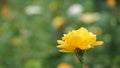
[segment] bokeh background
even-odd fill
[[[101,40],[104,41],[104,45],[99,47],[96,47],[87,51],[84,57],[85,59],[85,68],[120,68],[120,0],[0,0],[0,68],[80,68],[81,66],[77,59],[76,58],[74,53],[60,53],[58,48],[56,48],[57,45],[56,40],[62,38],[63,34],[74,29],[77,29],[81,27],[85,27],[86,28],[97,35],[97,40]]]

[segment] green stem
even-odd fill
[[[84,68],[84,63],[82,63],[82,68]]]
[[[81,50],[77,48],[75,51],[75,53],[77,57],[81,64],[82,68],[84,68],[84,56],[85,50]]]

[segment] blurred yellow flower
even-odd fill
[[[116,0],[107,0],[107,4],[110,6],[115,6],[116,4]]]
[[[49,9],[52,11],[56,11],[58,7],[58,3],[57,2],[53,2],[49,4]]]
[[[104,44],[103,43],[102,41],[96,41],[96,34],[95,36],[92,32],[88,32],[88,30],[86,28],[82,27],[81,28],[77,30],[73,30],[70,32],[67,33],[69,34],[64,34],[64,37],[63,35],[62,40],[57,40],[57,43],[61,45],[59,45],[56,47],[63,49],[59,51],[62,52],[74,52],[77,48],[78,50],[78,48],[82,50],[86,50],[90,48],[94,48],[92,47],[97,46]]]
[[[60,63],[57,68],[74,68],[72,66],[67,63]]]
[[[60,16],[56,16],[58,17],[55,17],[53,21],[53,25],[55,28],[59,28],[63,26],[65,24],[65,20],[64,17]]]
[[[14,46],[17,46],[22,44],[23,43],[21,38],[17,37],[13,37],[15,38],[10,39],[10,44]]]

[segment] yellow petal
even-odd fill
[[[70,50],[63,49],[58,51],[62,52],[74,52],[74,50]]]
[[[74,50],[76,47],[63,45],[59,45],[56,47],[63,49],[70,50]]]
[[[69,46],[63,45],[59,45],[56,47],[61,48],[72,48]]]
[[[84,50],[89,49],[89,46],[79,46],[79,49]]]
[[[57,40],[57,43],[60,44],[64,44],[64,41],[60,40]]]
[[[87,32],[88,30],[86,28],[82,27],[78,30]]]
[[[62,40],[57,40],[57,43],[60,44],[56,47],[63,49],[59,51],[62,52],[74,52],[75,49],[78,48],[82,50],[86,50],[90,48],[94,48],[92,47],[97,46],[104,44],[103,43],[102,41],[96,41],[96,35],[95,35],[91,32],[89,32],[86,28],[82,27],[81,28],[77,30],[73,30],[67,33],[68,34],[64,34],[63,38],[62,36]]]
[[[96,41],[94,45],[95,46],[102,45],[103,43],[103,41]]]

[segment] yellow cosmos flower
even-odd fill
[[[69,34],[64,34],[64,37],[63,35],[62,40],[57,40],[57,43],[61,45],[59,45],[56,47],[63,49],[61,50],[59,51],[61,52],[73,52],[77,49],[83,50],[87,50],[87,49],[95,47],[93,46],[98,46],[103,44],[103,42],[101,41],[96,41],[96,35],[92,34],[94,33],[88,32],[89,31],[85,28],[81,27],[81,28],[77,30],[73,30],[70,32],[67,33]]]

